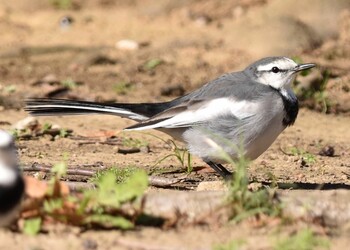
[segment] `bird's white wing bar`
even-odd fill
[[[80,105],[76,106],[72,105],[56,104],[49,105],[51,104],[45,104],[43,105],[35,105],[32,107],[38,109],[43,108],[47,109],[54,108],[65,108],[81,110],[87,110],[99,112],[106,112],[106,111],[120,115],[122,117],[126,117],[131,119],[140,120],[145,120],[149,118],[124,109],[115,108],[103,107],[84,106]]]
[[[175,114],[167,119],[160,120],[159,122],[148,125],[146,120],[145,126],[139,126],[134,128],[126,129],[127,130],[140,130],[160,128],[174,128],[187,127],[203,123],[214,119],[219,116],[226,115],[231,115],[237,118],[242,119],[249,117],[256,114],[259,108],[258,103],[254,102],[245,101],[245,100],[240,101],[234,100],[230,98],[218,98],[207,102],[202,105],[196,105],[196,109],[194,109],[190,105],[187,110]]]

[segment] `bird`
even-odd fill
[[[27,98],[25,110],[35,116],[108,114],[130,119],[138,123],[123,129],[129,131],[133,131],[149,129],[155,129],[170,135],[176,139],[184,142],[190,153],[199,157],[225,179],[233,174],[222,165],[225,161],[221,155],[220,150],[233,159],[237,159],[240,155],[249,160],[254,160],[266,151],[284,129],[294,124],[299,110],[298,100],[291,86],[298,72],[310,69],[317,66],[313,63],[298,64],[288,57],[281,56],[263,58],[251,64],[241,71],[224,74],[215,79],[208,82],[201,87],[185,95],[167,102],[145,103],[102,103],[62,99]]]
[[[0,130],[0,227],[4,227],[9,225],[15,219],[18,214],[21,201],[24,194],[24,190],[25,186],[24,181],[19,166],[16,145],[15,147],[14,138],[10,134],[3,130]]]

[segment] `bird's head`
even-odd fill
[[[275,89],[281,90],[289,86],[293,81],[297,72],[308,69],[317,66],[313,63],[299,64],[295,63],[292,59],[285,57],[268,57],[255,62],[246,68],[244,71],[247,74],[257,82],[263,84],[268,85]]]

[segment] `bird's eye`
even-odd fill
[[[273,67],[272,70],[273,73],[277,73],[281,70],[277,67]]]

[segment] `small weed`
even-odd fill
[[[71,9],[73,7],[73,3],[72,0],[50,0],[50,2],[55,8],[60,9],[66,10],[67,9]]]
[[[89,208],[91,212],[84,220],[84,222],[90,224],[96,224],[108,227],[115,227],[123,229],[128,229],[133,227],[133,217],[140,212],[135,211],[133,216],[129,219],[127,215],[124,218],[123,214],[115,214],[116,211],[120,211],[121,207],[124,203],[131,202],[140,201],[140,199],[148,185],[148,175],[143,171],[136,171],[127,179],[121,183],[117,183],[114,173],[108,172],[100,177],[97,183],[97,189],[84,192],[85,199],[83,211]],[[142,205],[138,202],[139,210]]]
[[[61,128],[59,131],[59,136],[62,138],[66,138],[69,134],[70,133],[66,130],[68,129]]]
[[[17,140],[21,138],[25,138],[29,136],[31,136],[35,137],[44,135],[48,134],[54,137],[55,138],[59,137],[61,138],[65,138],[69,136],[72,132],[72,130],[67,129],[63,128],[59,129],[54,129],[52,128],[52,124],[48,123],[44,123],[42,126],[38,126],[31,128],[27,128],[22,130],[16,129],[12,129],[8,132]]]
[[[158,161],[157,162],[154,166],[158,165],[160,163],[166,159],[170,157],[175,157],[180,163],[183,168],[185,168],[187,173],[191,173],[193,171],[192,158],[191,154],[189,153],[187,149],[179,148],[176,143],[172,140],[170,140],[171,145],[172,143],[173,149],[173,153],[167,155]]]
[[[76,88],[78,85],[78,83],[71,79],[65,79],[67,80],[63,80],[61,83],[62,86],[67,88],[72,89]]]
[[[300,156],[304,162],[311,165],[312,164],[316,163],[317,159],[316,160],[316,156],[301,149],[295,148],[297,147],[292,147],[290,150],[290,154],[294,155],[295,156]]]
[[[243,154],[243,149],[235,146],[238,153],[237,160],[233,160],[218,144],[211,140],[207,142],[217,147],[217,154],[219,158],[235,166],[235,170],[232,180],[228,182],[229,188],[226,204],[231,208],[231,218],[233,222],[239,222],[249,217],[265,214],[269,216],[281,216],[282,206],[275,198],[275,194],[274,190],[262,189],[255,191],[251,191],[249,188],[248,172],[247,171],[249,164],[249,160],[246,159]]]
[[[157,136],[150,134],[146,133],[168,144],[170,142],[172,146],[173,150],[173,153],[171,153],[162,158],[156,162],[153,166],[154,167],[159,164],[166,159],[171,157],[175,157],[181,165],[182,168],[186,169],[187,174],[188,173],[191,173],[193,170],[192,160],[192,156],[187,149],[185,149],[178,147],[176,143],[172,140],[166,141],[163,139]]]
[[[115,84],[114,83],[113,88],[114,92],[119,95],[125,95],[130,91],[133,89],[133,85],[131,83],[127,82],[120,82]]]
[[[326,239],[322,237],[316,236],[310,229],[306,228],[301,230],[294,235],[290,237],[281,240],[277,240],[274,245],[273,249],[278,250],[310,250],[323,248],[324,249],[329,249],[329,241]]]
[[[137,167],[133,166],[129,166],[127,167],[120,168],[116,167],[112,167],[106,170],[98,171],[95,176],[90,179],[90,182],[100,182],[98,181],[102,178],[101,177],[108,173],[113,173],[115,177],[117,183],[122,183],[126,181],[132,174],[139,170]]]
[[[163,63],[164,63],[164,61],[160,59],[156,58],[155,59],[151,59],[144,64],[144,68],[147,70],[151,70],[155,69],[155,68]]]
[[[232,217],[231,217],[234,222],[238,222],[244,219],[249,217],[254,216],[261,214],[265,214],[271,216],[277,216],[281,214],[281,204],[274,199],[275,193],[273,190],[261,189],[254,192],[249,190],[248,187],[249,183],[248,178],[247,168],[250,163],[242,156],[240,156],[237,161],[234,162],[235,168],[235,172],[232,180],[229,185],[229,192],[228,201],[231,207],[232,211]]]
[[[15,85],[7,85],[9,86],[5,86],[3,89],[4,92],[9,94],[12,93],[16,92],[17,88]]]
[[[269,171],[267,172],[266,173],[267,177],[268,175],[268,180],[272,181],[271,182],[271,187],[278,187],[278,179],[275,175],[275,174],[270,171]]]
[[[40,217],[35,217],[37,218],[33,218],[25,220],[24,223],[23,229],[23,233],[27,235],[33,236],[37,235],[40,231],[41,229],[41,225],[42,221]]]
[[[126,147],[137,148],[145,147],[148,146],[149,143],[146,141],[133,138],[128,138],[130,137],[123,136],[122,141],[122,145]]]
[[[240,239],[236,240],[232,240],[225,244],[223,244],[217,245],[213,247],[213,250],[237,250],[241,249],[242,245],[246,244],[245,243],[245,241]]]
[[[19,137],[21,133],[21,131],[17,129],[12,129],[8,131],[13,137],[16,141]]]
[[[51,129],[52,128],[52,124],[46,122],[45,124],[44,122],[44,126],[43,124],[42,129],[43,133],[44,133]]]
[[[44,196],[40,198],[36,197],[35,207],[30,207],[28,211],[22,212],[33,216],[25,218],[23,230],[26,234],[34,235],[40,232],[42,224],[57,222],[88,228],[94,226],[109,228],[113,228],[128,229],[133,227],[137,218],[142,211],[142,201],[143,194],[148,185],[148,175],[143,171],[130,169],[123,172],[119,172],[115,169],[102,172],[96,177],[94,181],[97,189],[87,190],[77,193],[69,194],[60,179],[67,173],[67,164],[63,162],[55,165],[52,169],[53,176],[50,180]],[[124,209],[124,204],[128,204],[127,209]]]

